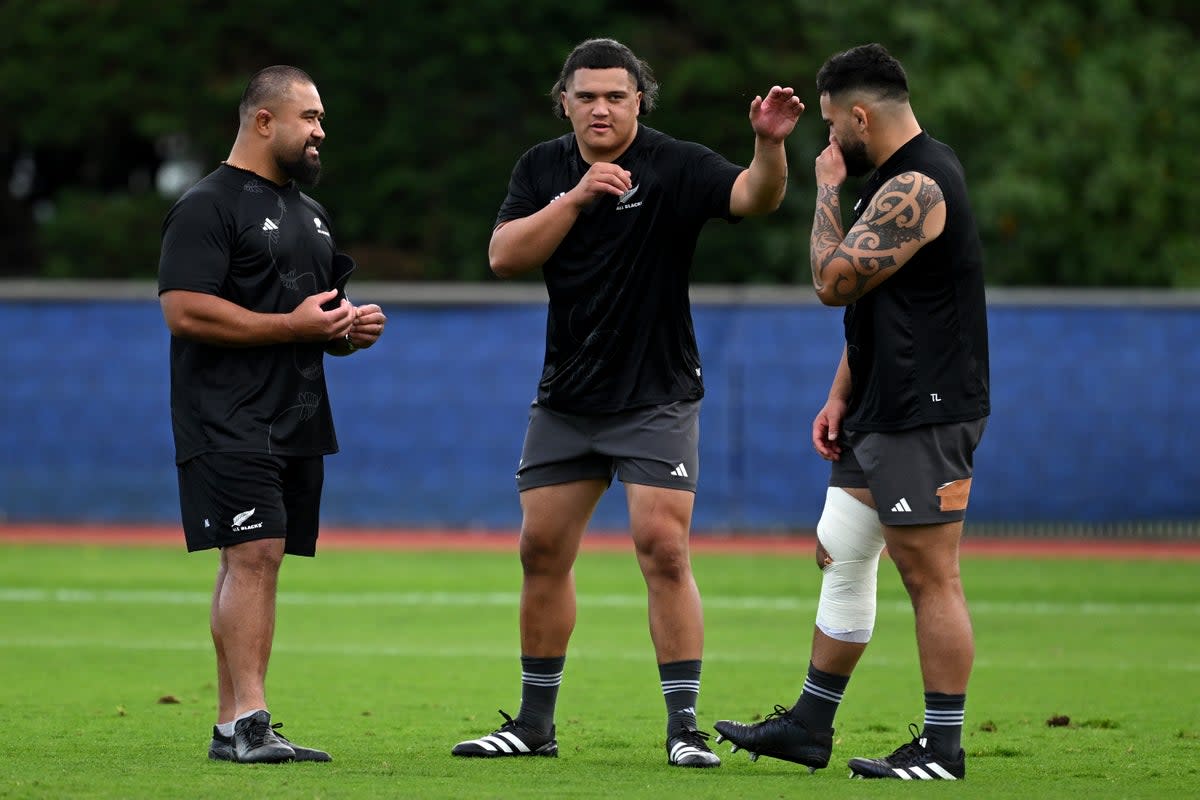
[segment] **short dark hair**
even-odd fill
[[[859,46],[831,56],[820,69],[816,78],[816,84],[819,95],[827,94],[833,97],[851,90],[864,89],[875,91],[885,99],[901,101],[907,101],[909,97],[907,77],[901,64],[881,44],[873,43]]]
[[[286,97],[295,83],[315,84],[312,78],[303,70],[293,66],[283,65],[275,65],[264,68],[252,76],[243,93],[239,106],[239,119],[243,119],[257,110]]]
[[[560,95],[577,69],[599,69],[622,68],[628,71],[636,83],[636,87],[642,94],[639,112],[643,116],[653,110],[659,87],[648,64],[639,58],[625,45],[611,38],[593,38],[585,41],[576,46],[566,59],[556,82],[549,93],[555,115],[560,118],[565,118]]]

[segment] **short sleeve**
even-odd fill
[[[542,209],[543,204],[538,201],[533,178],[534,171],[532,166],[533,150],[527,152],[519,159],[512,172],[508,188],[508,193],[497,214],[496,225],[505,222],[526,217]]]
[[[730,214],[730,203],[733,184],[744,168],[732,163],[719,154],[702,145],[689,142],[680,142],[682,163],[681,176],[681,196],[685,204],[687,215],[704,219],[719,218],[730,220],[740,219]]]
[[[222,212],[213,198],[203,193],[193,192],[185,195],[172,207],[164,221],[158,276],[158,291],[185,290],[218,295],[229,272],[233,238],[233,223]]]

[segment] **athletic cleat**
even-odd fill
[[[221,734],[218,728],[214,725],[212,737],[208,752],[208,758],[212,760],[236,762],[236,756],[233,737],[226,737]]]
[[[541,756],[557,757],[558,748],[553,725],[548,735],[539,733],[530,729],[501,710],[499,713],[507,720],[498,730],[481,738],[457,743],[452,750],[452,755],[470,757]]]
[[[833,729],[822,731],[810,731],[800,721],[789,715],[789,710],[777,704],[772,711],[759,723],[747,724],[726,720],[718,721],[714,726],[718,733],[717,743],[727,740],[731,742],[731,753],[742,749],[748,751],[751,761],[756,761],[759,756],[767,756],[800,764],[809,767],[810,773],[827,766],[832,750]]]
[[[909,730],[913,738],[911,742],[904,744],[887,757],[878,759],[854,758],[848,762],[852,778],[864,779],[887,778],[907,780],[960,780],[965,778],[965,753],[960,749],[956,759],[952,761],[939,756],[926,746],[926,739],[922,738],[916,725],[910,723]]]
[[[225,737],[220,733],[218,728],[214,726],[212,739],[208,753],[209,759],[213,760],[237,762],[233,737]],[[283,723],[272,723],[271,728],[276,731],[276,737],[291,746],[295,754],[293,761],[329,762],[333,759],[329,754],[320,750],[299,746],[284,737],[278,730],[282,727]]]
[[[270,715],[267,711],[261,710],[236,722],[233,740],[234,748],[234,761],[241,763],[278,763],[289,762],[295,759],[296,753],[292,746],[276,734],[270,722]]]
[[[709,733],[690,728],[678,730],[666,740],[666,747],[669,765],[701,768],[718,767],[721,763],[719,757],[711,751],[706,742],[709,737]]]

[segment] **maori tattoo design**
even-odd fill
[[[935,181],[921,173],[909,171],[888,180],[875,194],[857,222],[843,238],[837,187],[823,186],[819,188],[810,245],[810,258],[814,286],[819,292],[828,286],[842,304],[852,303],[892,274],[910,259],[926,238],[924,229],[930,213],[945,200]]]

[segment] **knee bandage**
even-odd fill
[[[870,641],[875,621],[878,562],[885,542],[877,512],[839,488],[829,486],[823,512],[817,526],[818,539],[833,562],[822,568],[823,574],[822,587],[816,617],[816,626],[827,636],[841,641],[863,643]]]

